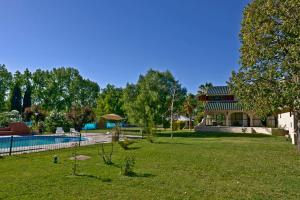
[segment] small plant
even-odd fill
[[[56,164],[58,163],[58,157],[59,156],[55,155],[53,157],[53,163]]]
[[[134,173],[133,169],[134,169],[135,162],[135,158],[132,156],[126,156],[124,160],[124,162],[121,168],[121,174],[125,176],[132,176]]]
[[[128,150],[130,145],[135,143],[136,142],[132,140],[128,140],[126,137],[124,141],[119,141],[118,143],[124,150]]]
[[[247,132],[247,128],[242,128],[242,133],[246,134],[245,133]]]
[[[105,144],[101,143],[99,148],[99,152],[98,153],[103,160],[105,164],[109,165],[113,164],[112,160],[113,148],[113,143],[109,143],[111,144],[111,149],[109,153],[106,153],[105,150],[104,145]],[[101,153],[100,151],[101,148]]]
[[[153,136],[149,135],[147,138],[147,139],[150,143],[154,143],[154,141]]]

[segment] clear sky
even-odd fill
[[[243,9],[250,0],[0,0],[0,63],[6,65],[10,71],[23,70],[27,68],[34,70],[38,68],[48,69],[61,66],[69,66],[77,68],[83,76],[99,83],[100,87],[104,87],[108,83],[114,84],[118,86],[125,86],[127,82],[136,82],[140,73],[144,73],[150,68],[161,70],[170,70],[179,81],[191,92],[195,92],[200,84],[207,82],[211,82],[216,85],[224,85],[229,78],[232,70],[238,69],[240,41],[238,36]]]

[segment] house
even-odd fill
[[[294,115],[293,112],[286,112],[278,115],[278,128],[281,128],[288,131],[293,144],[296,144],[296,129],[297,123]]]
[[[203,95],[199,96],[199,100],[205,103],[205,109],[204,107],[205,116],[203,120],[195,129],[198,131],[213,131],[236,132],[247,132],[251,133],[256,132],[268,134],[271,134],[271,128],[276,126],[277,122],[275,117],[273,116],[268,117],[266,120],[262,120],[255,115],[255,111],[249,110],[244,110],[240,104],[238,100],[230,91],[229,86],[215,86],[208,89]]]

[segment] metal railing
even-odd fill
[[[0,154],[1,156],[18,154],[27,153],[37,152],[42,151],[53,150],[72,147],[73,146],[77,143],[79,146],[83,144],[84,146],[88,143],[87,139],[81,137],[81,133],[77,135],[63,136],[52,135],[36,136],[12,136],[0,137]]]

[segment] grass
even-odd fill
[[[72,154],[72,149],[67,149],[0,158],[0,199],[115,199],[176,199],[180,200],[187,199],[300,199],[300,192],[299,188],[300,180],[300,158],[296,148],[282,137],[278,137],[246,134],[203,134],[188,132],[178,132],[174,134],[175,138],[171,139],[163,136],[169,136],[167,132],[159,137],[154,138],[155,142],[151,144],[145,140],[139,141],[131,146],[129,150],[124,150],[116,143],[112,160],[114,164],[109,166],[104,164],[98,155],[98,146],[92,146],[80,147],[79,154],[90,156],[90,160],[78,161],[78,176],[72,176],[72,161],[68,159]],[[134,174],[130,177],[120,175],[120,167],[127,155],[134,155],[136,163],[134,170]],[[53,164],[53,155],[59,155],[59,164]]]

